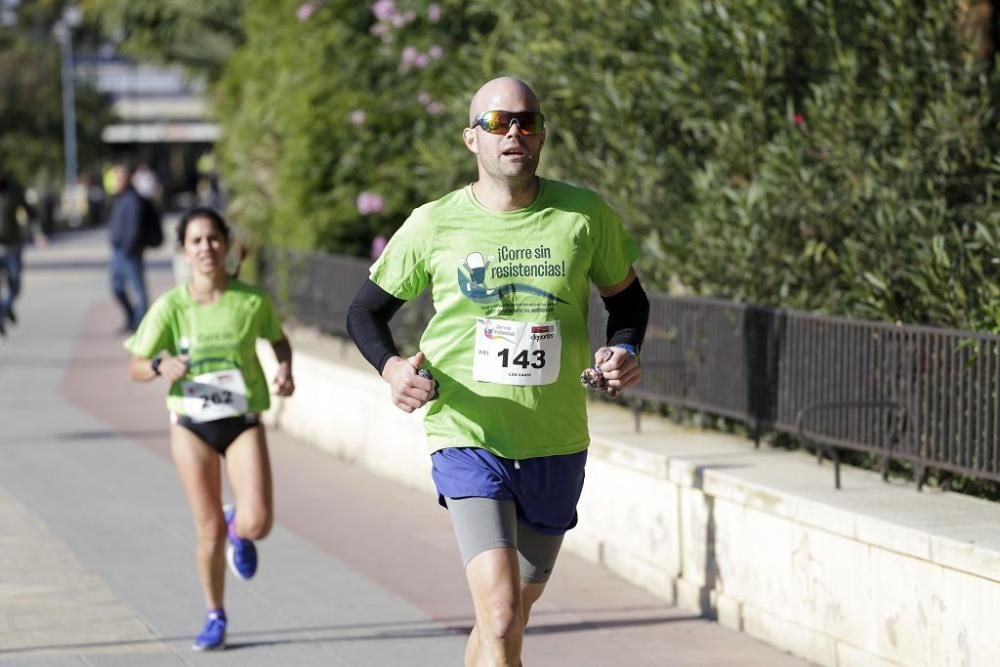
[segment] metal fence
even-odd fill
[[[636,401],[680,406],[743,421],[758,438],[766,429],[792,433],[816,445],[835,462],[835,481],[839,489],[839,449],[867,452],[881,457],[883,476],[892,460],[912,463],[919,488],[932,468],[984,479],[1000,480],[1000,337],[960,331],[862,321],[746,305],[710,298],[680,298],[651,294],[650,324],[642,352],[643,381],[628,394]],[[346,308],[367,276],[369,261],[311,253],[305,256],[270,257],[263,265],[267,285],[286,299],[295,317],[337,335],[346,335]],[[426,299],[407,305],[393,321],[393,332],[400,340],[415,343],[432,310]],[[590,306],[591,340],[604,340],[605,312],[595,293]]]

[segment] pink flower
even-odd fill
[[[430,59],[436,60],[442,58],[444,53],[442,47],[435,45],[430,48],[428,55],[432,58]]]
[[[381,36],[385,35],[390,28],[388,24],[379,22],[374,24],[370,29],[370,33],[375,36]]]
[[[308,20],[315,12],[319,7],[319,2],[306,2],[299,6],[296,12],[297,19],[301,22]]]
[[[406,46],[403,50],[401,54],[402,63],[411,65],[414,64],[420,53],[415,47],[411,46]]]
[[[372,260],[378,259],[384,250],[387,244],[387,239],[382,233],[372,239],[370,255]]]
[[[418,65],[417,62],[420,58],[427,58],[414,47],[408,46],[403,49],[401,56],[401,68],[403,71],[407,71]]]
[[[433,101],[432,97],[429,92],[425,91],[421,91],[418,96],[418,100],[421,104],[425,106],[429,104]]]
[[[441,19],[442,15],[442,9],[440,5],[436,3],[432,3],[428,8],[427,16],[430,21],[436,23]]]
[[[419,69],[423,69],[430,63],[430,59],[428,55],[424,54],[418,54],[414,60],[413,65]]]
[[[359,214],[363,215],[376,214],[384,211],[384,199],[378,194],[373,192],[365,191],[359,194],[356,203]]]
[[[398,28],[403,27],[406,23],[404,16],[400,14],[395,14],[388,19],[394,27]]]
[[[437,101],[434,101],[429,104],[426,107],[427,112],[432,115],[439,115],[443,114],[446,110],[445,106],[441,102]]]
[[[800,126],[805,123],[805,119],[804,115],[800,113],[796,113],[793,120],[795,125]]]
[[[366,115],[364,111],[359,109],[353,111],[350,115],[350,122],[354,125],[358,126],[364,124],[366,120]]]
[[[394,0],[376,0],[372,6],[372,11],[374,15],[379,21],[389,20],[397,13]]]

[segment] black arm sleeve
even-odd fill
[[[637,278],[622,291],[610,297],[601,297],[608,311],[607,332],[607,345],[622,343],[633,345],[638,349],[643,341],[648,322],[649,310],[649,303],[645,292]]]
[[[392,357],[399,354],[388,325],[390,320],[405,302],[385,291],[368,279],[354,299],[348,311],[347,322],[348,333],[363,355],[376,369],[380,374],[387,360]]]

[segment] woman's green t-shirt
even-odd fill
[[[274,342],[284,337],[280,322],[269,296],[260,289],[231,279],[225,290],[213,304],[199,304],[194,300],[187,285],[178,286],[156,300],[133,335],[124,342],[125,348],[135,355],[151,358],[164,351],[173,356],[183,353],[190,355],[190,370],[187,378],[171,385],[167,400],[167,409],[179,414],[190,414],[193,403],[185,401],[184,385],[193,378],[224,371],[239,370],[245,383],[246,413],[264,412],[270,405],[268,385],[256,354],[256,342],[259,337]]]

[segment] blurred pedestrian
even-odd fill
[[[146,164],[142,162],[135,170],[132,175],[131,184],[139,194],[158,207],[161,205],[162,197],[162,188],[158,179],[154,171]]]
[[[198,204],[218,209],[222,203],[219,181],[214,153],[210,151],[201,155],[198,159],[196,165],[197,176],[196,193]]]
[[[23,269],[23,248],[31,233],[31,228],[28,205],[23,188],[12,175],[0,171],[0,275],[0,336],[6,334],[6,321],[17,324],[17,317],[14,305],[21,292]],[[39,233],[34,239],[41,244],[44,243],[44,236]]]
[[[101,181],[107,196],[112,197],[118,194],[119,190],[119,183],[116,171],[119,165],[115,164],[105,164],[102,169]]]
[[[107,195],[103,185],[99,179],[88,173],[83,176],[82,181],[83,185],[86,189],[87,203],[85,219],[86,226],[93,227],[103,223],[105,216],[105,206]]]
[[[135,331],[149,306],[144,273],[144,250],[153,244],[148,236],[151,231],[155,232],[161,223],[158,213],[150,201],[138,193],[132,183],[132,173],[126,165],[117,165],[114,170],[116,194],[109,217],[109,232],[112,251],[110,270],[112,292],[123,310],[124,318],[123,331]],[[162,242],[162,229],[158,240]]]

